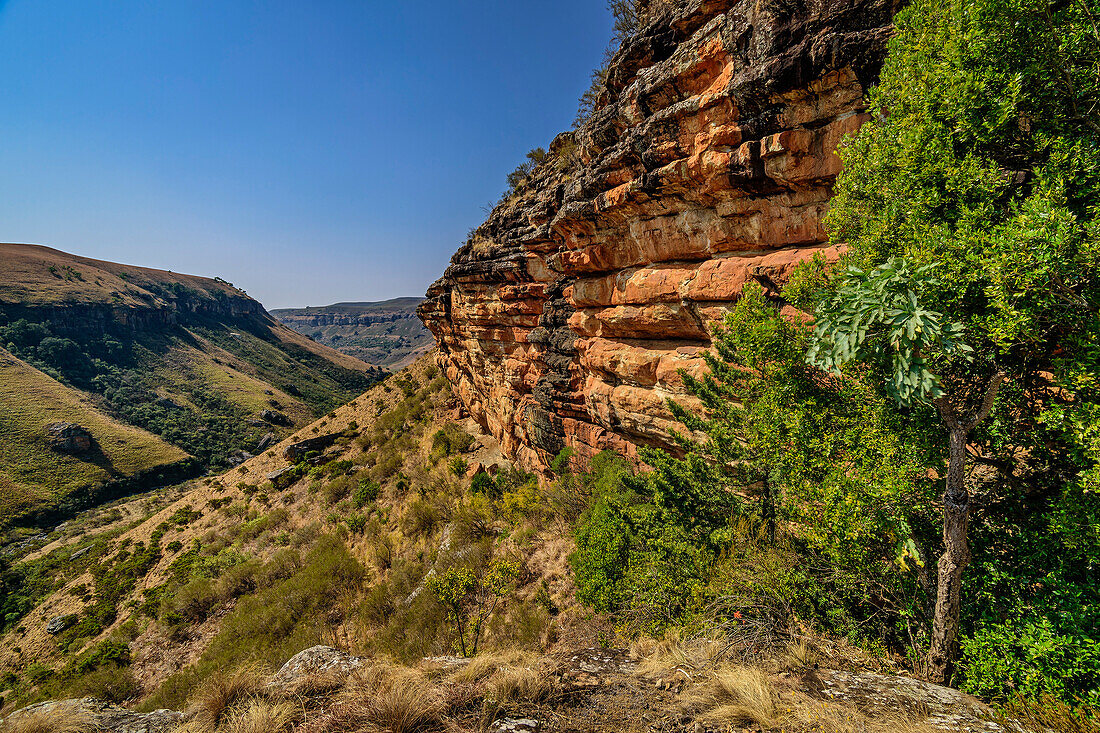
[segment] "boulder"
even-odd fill
[[[69,422],[55,422],[46,426],[47,435],[50,441],[51,447],[64,453],[75,454],[83,453],[91,450],[95,442],[93,437],[89,431],[80,425]]]
[[[268,409],[265,409],[260,412],[260,418],[264,421],[273,425],[284,426],[291,426],[293,423],[287,416],[280,412]]]
[[[296,463],[308,453],[322,451],[334,444],[336,440],[340,437],[340,433],[333,433],[303,440],[289,445],[283,449],[283,456],[289,463]]]
[[[347,653],[325,645],[318,645],[299,652],[281,667],[268,684],[271,687],[285,687],[294,686],[297,682],[310,675],[329,674],[346,677],[364,664],[365,658],[352,656]]]
[[[1006,730],[1023,731],[1015,722],[1001,719],[993,709],[971,696],[954,689],[908,677],[870,673],[854,673],[820,668],[806,675],[803,681],[812,692],[824,698],[848,703],[877,718],[920,711],[928,717],[923,721],[934,728],[965,733],[1000,733]]]
[[[172,400],[166,397],[162,397],[154,401],[156,405],[166,409],[172,410],[181,409],[179,405]]]
[[[293,475],[293,467],[286,467],[266,474],[266,479],[272,483],[276,489],[282,489],[288,486]]]
[[[227,461],[231,466],[235,467],[240,465],[254,457],[253,454],[243,450],[235,450],[227,456]]]
[[[269,432],[263,436],[257,444],[255,450],[256,454],[260,454],[268,448],[276,444],[278,440],[275,434],[271,432]]]
[[[51,635],[56,635],[64,631],[70,627],[76,622],[77,618],[76,614],[68,614],[70,615],[56,616],[50,619],[46,626],[47,633]]]

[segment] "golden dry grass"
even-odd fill
[[[507,667],[528,667],[536,663],[537,657],[532,652],[517,650],[510,650],[483,654],[473,658],[465,665],[454,672],[451,676],[452,681],[462,684],[475,683],[487,678]]]
[[[783,662],[787,669],[805,669],[813,667],[819,663],[821,659],[820,652],[813,643],[805,639],[796,639],[789,644],[783,656]]]
[[[283,733],[289,729],[297,716],[297,707],[288,701],[271,701],[254,699],[233,709],[226,717],[226,722],[218,729],[220,733]]]
[[[300,677],[280,691],[282,695],[294,697],[316,697],[331,694],[344,687],[347,680],[347,675],[336,670],[329,670],[324,672],[309,673]]]
[[[502,706],[518,704],[536,704],[544,702],[552,695],[554,688],[548,676],[535,668],[505,668],[488,679],[486,697]]]
[[[191,722],[196,731],[202,730],[211,731],[216,730],[233,705],[237,702],[259,694],[262,689],[262,675],[259,669],[252,667],[243,667],[229,674],[219,673],[206,678],[189,701],[188,712],[193,716]]]
[[[418,671],[389,665],[377,665],[357,671],[338,698],[339,715],[347,723],[370,726],[393,733],[417,733],[438,729],[442,723],[443,708],[440,691]]]
[[[690,691],[687,697],[689,704],[702,711],[700,717],[709,723],[722,726],[751,724],[766,727],[774,727],[779,721],[778,696],[768,676],[763,670],[751,667],[736,666],[721,669],[709,675],[706,681]]]
[[[713,667],[720,661],[729,644],[721,636],[704,634],[686,636],[678,629],[670,629],[661,640],[646,638],[636,641],[631,648],[632,655],[640,659],[636,674],[643,677],[678,676],[690,680],[696,678],[702,671]]]
[[[9,717],[0,727],[1,733],[86,733],[89,729],[89,720],[87,716],[75,710],[54,708],[46,711],[41,710],[25,712],[18,715]]]

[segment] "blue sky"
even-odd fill
[[[0,242],[31,242],[101,259],[227,278],[272,308],[421,294],[505,187],[504,176],[534,148],[570,126],[578,99],[610,36],[611,20],[602,0],[475,0],[375,2],[371,0],[110,0],[0,0]]]

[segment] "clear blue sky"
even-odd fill
[[[602,0],[173,0],[0,0],[0,242],[30,242],[101,259],[227,278],[272,308],[422,294],[505,186],[504,177],[525,155],[571,125],[577,101],[610,36],[611,20]]]

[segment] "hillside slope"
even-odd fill
[[[357,395],[381,375],[381,371],[311,340],[276,322],[259,303],[224,281],[92,260],[32,245],[0,245],[0,345],[20,360],[23,372],[38,370],[38,378],[84,393],[99,412],[151,432],[197,459],[197,466],[223,466],[255,448],[271,432],[268,442]],[[0,394],[0,408],[16,422],[25,413],[18,408],[19,389]],[[0,464],[15,487],[4,493],[41,494],[31,485],[15,479],[11,464]],[[9,425],[11,432],[41,438],[41,426],[32,422]]]
[[[321,343],[371,364],[391,369],[400,369],[410,364],[434,346],[434,339],[416,315],[416,309],[424,298],[408,297],[376,302],[361,302],[339,303],[327,306],[272,310],[272,315],[285,325]]]
[[[141,476],[162,468],[158,478],[168,478],[188,457],[184,451],[143,430],[120,423],[99,410],[89,396],[65,386],[0,348],[0,527],[37,510],[56,505],[78,506],[94,500],[96,490],[102,491],[110,481]],[[48,426],[58,423],[75,423],[87,430],[92,442],[86,451],[70,452],[57,449],[51,441]]]
[[[839,641],[782,630],[766,617],[745,616],[743,632],[711,629],[629,642],[617,634],[611,620],[579,605],[569,562],[572,524],[593,487],[565,472],[560,481],[542,483],[502,461],[497,443],[461,412],[429,355],[273,448],[217,478],[193,482],[177,494],[141,497],[110,511],[89,514],[85,532],[71,527],[53,533],[47,544],[14,569],[28,595],[8,616],[0,649],[0,716],[36,699],[85,698],[17,714],[9,720],[75,708],[110,731],[116,719],[168,733],[185,718],[161,709],[188,710],[201,730],[263,729],[342,733],[391,727],[400,716],[421,721],[424,730],[669,731],[775,730],[841,733],[934,732],[942,723],[960,730],[995,731],[996,712],[957,691],[897,676],[898,666]],[[501,563],[514,567],[510,589],[487,615],[477,658],[456,658],[456,632],[430,581],[466,569],[478,576]],[[745,684],[758,692],[748,706],[733,706]],[[88,696],[129,706],[89,703]]]
[[[226,665],[255,658],[275,665],[299,649],[336,635],[360,645],[380,644],[402,657],[446,653],[450,643],[441,618],[427,598],[393,619],[388,633],[367,632],[354,606],[361,601],[359,580],[335,606],[325,597],[326,614],[313,618],[298,609],[278,623],[279,631],[240,647],[235,635],[260,633],[258,629],[222,628],[242,621],[231,614],[236,605],[264,595],[266,580],[214,591],[228,574],[255,573],[266,563],[285,563],[294,554],[293,567],[308,569],[308,555],[324,536],[340,536],[372,585],[400,577],[394,593],[410,594],[410,572],[421,578],[430,569],[422,560],[439,545],[446,521],[469,486],[465,464],[496,467],[502,460],[493,439],[469,433],[477,427],[469,418],[455,418],[453,399],[431,356],[423,359],[223,476],[190,482],[179,499],[133,523],[133,511],[120,512],[118,522],[85,534],[63,529],[47,539],[47,551],[31,553],[27,562],[14,567],[23,600],[8,602],[0,675],[15,674],[17,700],[37,686],[25,673],[31,663],[54,670],[60,683],[69,664],[120,633],[128,635],[132,670],[146,694],[155,692],[170,676],[184,674],[161,692],[172,705],[213,665]],[[306,458],[323,453],[324,459],[296,463],[285,454],[292,442],[319,438],[323,444]],[[568,577],[563,574],[565,544],[558,538],[553,563],[557,572],[550,591],[571,594]],[[328,592],[319,578],[299,590],[311,597]],[[404,626],[416,618],[423,634],[405,639]],[[48,631],[52,619],[69,619],[61,633]],[[190,608],[193,593],[210,594]]]

